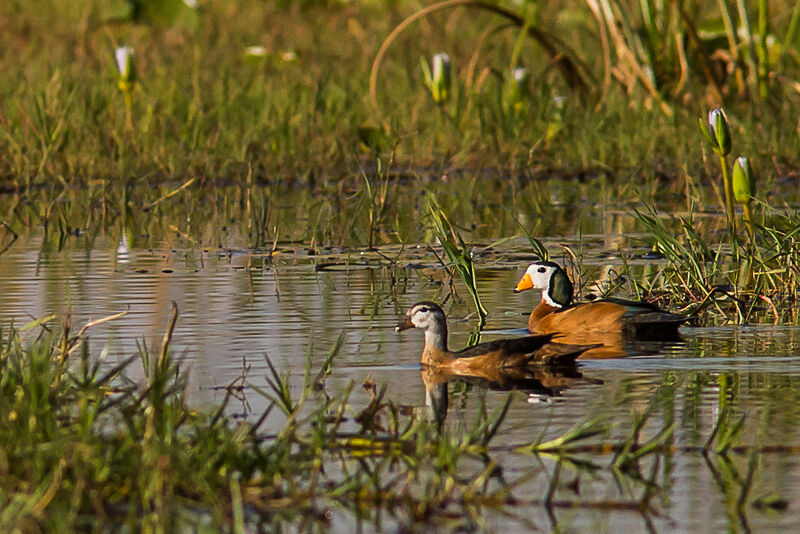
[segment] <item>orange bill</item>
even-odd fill
[[[516,293],[533,288],[533,283],[530,275],[526,272],[520,280],[514,290],[515,294]]]

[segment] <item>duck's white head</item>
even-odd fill
[[[542,291],[542,298],[548,305],[559,308],[567,306],[571,303],[573,292],[573,287],[566,273],[558,264],[548,261],[537,261],[530,264],[514,289],[515,293],[530,289],[538,289]]]
[[[395,327],[395,331],[399,332],[411,328],[419,328],[423,330],[428,330],[446,325],[446,320],[443,309],[437,304],[432,302],[419,302],[411,307],[406,314],[401,322]]]
[[[400,332],[412,328],[418,328],[424,330],[426,347],[447,351],[447,329],[446,318],[443,310],[438,304],[431,302],[419,302],[411,307],[406,314],[401,322],[395,327],[395,331]]]

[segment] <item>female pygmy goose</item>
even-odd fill
[[[430,367],[445,368],[454,373],[468,375],[482,375],[489,369],[506,369],[534,365],[564,365],[573,364],[576,358],[595,345],[572,345],[553,342],[554,334],[532,335],[510,339],[501,339],[476,345],[457,352],[450,351],[447,347],[447,324],[444,312],[438,304],[431,302],[419,302],[411,307],[394,330],[398,332],[412,328],[419,328],[425,332],[425,343],[421,358],[421,365]]]

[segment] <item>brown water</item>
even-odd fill
[[[326,387],[335,392],[370,376],[379,384],[388,383],[387,398],[401,405],[423,406],[426,395],[418,364],[422,341],[420,331],[395,333],[393,327],[406,307],[419,300],[445,300],[451,292],[442,272],[423,249],[404,250],[395,267],[381,257],[355,250],[309,257],[303,248],[285,248],[272,263],[246,249],[170,248],[169,242],[138,248],[127,246],[128,237],[71,238],[59,251],[43,245],[41,236],[22,237],[0,259],[0,322],[20,324],[54,313],[61,319],[70,308],[74,325],[128,309],[126,316],[91,331],[94,350],[107,343],[113,355],[131,354],[142,340],[155,346],[163,333],[174,299],[181,313],[173,344],[191,369],[192,402],[202,405],[220,403],[223,393],[217,388],[239,378],[245,365],[249,382],[263,387],[267,354],[281,371],[290,369],[297,385],[309,352],[313,365],[319,364],[342,331],[346,338]],[[563,466],[556,499],[573,505],[548,510],[540,503],[548,478],[537,477],[514,492],[520,500],[508,518],[498,514],[487,516],[488,525],[499,530],[535,525],[544,529],[626,532],[646,530],[692,532],[800,529],[800,454],[787,450],[760,453],[750,500],[772,491],[788,502],[788,512],[760,511],[747,504],[741,512],[734,506],[747,471],[747,454],[732,454],[725,458],[680,449],[701,445],[709,435],[724,397],[736,415],[746,414],[744,431],[735,444],[757,446],[800,445],[800,331],[797,327],[723,326],[710,328],[683,327],[681,342],[647,345],[629,358],[583,362],[578,376],[559,378],[557,388],[515,390],[509,414],[494,442],[493,457],[502,465],[505,478],[511,480],[540,465],[552,472],[555,460],[512,453],[513,446],[556,437],[577,423],[600,417],[614,428],[596,441],[621,439],[628,434],[635,413],[653,404],[655,409],[643,432],[646,438],[674,421],[673,452],[661,456],[655,469],[656,493],[646,513],[623,504],[640,498],[644,484],[631,475],[607,469],[611,454],[584,453],[580,457],[602,467],[594,472]],[[526,316],[538,297],[532,294],[513,295],[512,290],[527,261],[518,241],[504,244],[506,254],[481,258],[480,287],[490,315],[486,329],[516,329],[525,326]],[[498,410],[508,393],[478,385],[449,384],[448,425],[468,424],[484,400],[490,412]],[[463,288],[450,309],[450,347],[463,347],[476,322],[462,319],[470,312],[471,302]],[[239,415],[260,414],[264,399],[245,390],[244,400],[230,408]],[[356,406],[367,404],[368,394],[356,386],[351,403]],[[348,517],[336,517],[337,530],[346,531],[352,526]],[[654,463],[650,458],[640,465],[641,476],[647,479]],[[608,263],[598,245],[599,254],[586,264]],[[389,247],[382,254],[394,258],[401,250]]]

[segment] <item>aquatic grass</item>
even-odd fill
[[[378,73],[389,46],[397,39],[398,35],[407,29],[413,23],[438,11],[461,7],[468,7],[492,13],[508,20],[515,26],[524,28],[527,34],[538,43],[553,60],[571,86],[579,88],[586,88],[587,83],[585,79],[587,72],[583,66],[575,62],[574,55],[566,44],[557,37],[539,27],[533,25],[524,17],[502,6],[486,2],[471,0],[446,0],[424,8],[412,14],[393,29],[383,42],[374,59],[370,73],[370,95],[373,106],[378,109],[377,88]],[[426,75],[426,79],[432,80],[432,75]]]
[[[377,163],[375,175],[380,178],[380,183],[374,186],[368,175],[362,167],[361,173],[363,177],[365,185],[365,198],[368,208],[368,217],[367,248],[370,250],[374,249],[376,232],[379,230],[387,211],[390,189],[390,174],[394,161],[394,152],[393,152],[385,168],[380,159],[377,159]]]
[[[231,389],[220,404],[207,410],[187,404],[185,371],[171,353],[172,333],[181,326],[174,308],[159,348],[116,361],[108,355],[95,359],[85,338],[79,349],[62,358],[64,334],[43,331],[41,321],[25,326],[30,345],[24,346],[20,329],[4,329],[0,335],[0,438],[7,460],[0,481],[4,496],[0,506],[0,526],[39,526],[50,528],[137,528],[166,531],[203,525],[219,530],[271,528],[326,528],[331,512],[343,511],[366,527],[431,528],[476,528],[490,523],[494,513],[529,526],[524,517],[532,508],[657,512],[658,496],[670,482],[671,470],[663,469],[677,454],[701,454],[702,447],[668,443],[674,427],[665,405],[676,400],[673,385],[658,391],[651,406],[617,437],[592,439],[609,433],[608,423],[592,417],[553,438],[515,446],[496,439],[516,394],[506,395],[491,415],[482,396],[473,415],[451,419],[444,424],[399,410],[381,385],[365,382],[371,399],[361,411],[351,405],[349,386],[330,396],[326,382],[343,338],[330,348],[320,364],[306,362],[300,380],[268,365],[266,382],[243,371],[245,392],[277,398],[261,416],[242,420],[229,416],[226,407]],[[749,504],[758,485],[760,466],[753,458],[775,450],[761,444],[739,445],[742,433],[734,433],[726,450],[716,450],[710,458],[732,483],[719,490],[740,508]],[[579,485],[582,479],[608,475],[617,479],[620,496],[595,500],[582,496],[563,497],[559,494]],[[509,454],[531,455],[540,464],[508,474],[496,457]],[[146,374],[137,382],[124,376],[137,355]],[[747,470],[739,476],[732,462],[741,454],[750,455]],[[719,383],[721,398],[736,397],[738,384]],[[583,458],[613,455],[605,467]],[[664,422],[654,419],[656,405],[665,407]],[[281,418],[277,425],[264,423],[271,413]],[[564,482],[566,470],[574,471],[573,482]],[[765,499],[779,509],[781,499]],[[642,440],[646,422],[650,438]]]
[[[307,366],[300,392],[289,385],[289,378],[271,367],[267,391],[288,416],[281,432],[270,436],[259,430],[270,409],[255,422],[234,421],[224,414],[230,391],[220,406],[208,413],[186,405],[186,376],[169,352],[178,317],[175,308],[158,352],[154,353],[144,346],[139,357],[146,374],[142,385],[126,379],[124,373],[135,360],[133,356],[113,364],[90,357],[87,343],[83,345],[74,369],[70,358],[61,358],[63,347],[43,333],[32,348],[22,347],[16,329],[4,331],[0,350],[3,445],[8,466],[0,480],[6,494],[0,515],[1,524],[18,526],[40,521],[62,527],[81,524],[138,525],[152,531],[165,531],[206,521],[225,528],[241,528],[245,525],[325,520],[320,508],[331,502],[355,512],[366,498],[393,515],[409,513],[412,523],[434,521],[462,502],[478,508],[503,506],[508,487],[490,493],[485,482],[496,469],[491,463],[465,480],[454,475],[463,455],[475,456],[486,447],[506,413],[477,425],[462,439],[422,420],[408,419],[404,428],[363,423],[360,431],[350,436],[340,428],[347,421],[349,389],[331,398],[320,394],[341,341],[332,347],[318,371]],[[397,419],[396,407],[379,394],[368,410],[378,419]],[[325,465],[339,464],[349,476],[339,479],[327,477]],[[398,477],[392,466],[398,461],[407,465],[407,474]],[[256,392],[249,377],[244,387]],[[465,520],[478,521],[479,515],[466,515]]]
[[[722,248],[718,247],[715,253],[694,229],[692,219],[679,218],[684,240],[677,239],[663,221],[653,205],[645,204],[645,212],[634,207],[634,213],[637,219],[641,223],[654,239],[659,252],[663,254],[667,260],[670,268],[667,283],[673,278],[678,281],[676,285],[696,299],[702,299],[708,296],[722,269],[721,260]]]
[[[350,14],[331,8],[325,28],[315,27],[308,10],[296,16],[278,9],[274,14],[286,29],[262,40],[268,59],[256,65],[241,59],[242,40],[250,44],[257,39],[242,21],[263,18],[262,8],[247,5],[230,14],[213,2],[199,14],[201,24],[194,29],[115,26],[88,34],[73,56],[60,52],[61,78],[71,80],[80,66],[84,77],[73,112],[68,114],[71,134],[50,168],[74,185],[102,177],[110,181],[151,182],[199,175],[243,182],[252,163],[258,181],[296,180],[313,186],[352,177],[349,157],[358,142],[357,128],[377,122],[365,99],[366,77],[353,76],[353,63],[368,65],[383,36],[395,23],[390,13],[355,3]],[[495,164],[512,169],[532,165],[576,169],[585,166],[627,164],[648,166],[655,154],[630,134],[616,147],[596,143],[653,123],[650,112],[626,112],[625,128],[609,129],[619,111],[613,97],[606,101],[609,117],[598,117],[597,134],[592,141],[579,126],[591,103],[579,103],[548,70],[530,75],[535,86],[526,125],[520,132],[512,122],[505,124],[494,96],[494,71],[510,73],[514,56],[533,66],[544,53],[529,42],[517,53],[520,29],[494,33],[501,39],[499,50],[509,49],[504,61],[480,52],[473,61],[478,95],[471,94],[456,128],[465,135],[445,136],[430,129],[439,121],[420,97],[426,88],[410,92],[396,74],[409,66],[400,53],[387,58],[382,73],[391,82],[386,95],[398,104],[391,111],[392,137],[401,138],[397,161],[414,165],[453,163],[478,167]],[[140,123],[130,132],[125,124],[126,113],[113,82],[116,77],[110,56],[115,44],[124,42],[136,47],[138,64],[146,84],[133,104],[133,115]],[[12,107],[0,114],[8,127],[9,164],[22,169],[22,158],[35,168],[41,160],[25,138],[19,110]],[[566,101],[563,130],[571,133],[562,140],[557,136],[543,144],[537,142],[547,128],[545,111],[559,94]],[[39,72],[47,69],[39,57],[32,57],[28,83],[7,88],[23,94],[6,95],[28,111],[27,88],[41,88]],[[438,30],[421,24],[403,44],[425,44]],[[476,22],[460,20],[459,33],[484,32],[486,16],[477,10]],[[294,61],[281,60],[282,44],[294,41],[312,44],[299,47]],[[676,138],[682,137],[687,127],[684,121],[676,125],[660,123],[657,127],[662,139],[677,128]],[[62,16],[52,25],[59,38],[72,38],[67,25],[70,19]],[[90,6],[79,3],[67,11],[76,18],[94,15]],[[495,140],[489,141],[478,128],[490,112],[496,115],[484,126],[494,131]],[[685,149],[676,145],[654,156],[666,162],[665,151],[683,157]],[[546,28],[554,20],[551,8],[537,11]],[[584,41],[594,40],[585,31],[574,40],[577,56]],[[22,9],[21,18],[31,16],[35,31],[44,24]],[[342,63],[317,64],[319,56],[332,57]],[[700,154],[693,148],[687,156],[697,165]],[[43,14],[66,12],[45,4]],[[464,45],[455,44],[452,56],[464,53]],[[33,176],[34,184],[49,184],[45,177]],[[414,99],[406,105],[398,102],[405,93]],[[579,3],[569,7],[578,14],[586,8]],[[412,52],[415,72],[421,50]],[[27,176],[8,170],[6,177]],[[655,135],[638,135],[639,139],[653,139]],[[175,42],[194,43],[181,48]],[[14,153],[14,143],[24,149]]]
[[[650,1],[628,2],[617,0],[586,0],[599,25],[605,75],[602,89],[606,94],[614,82],[621,84],[630,94],[639,89],[668,115],[673,113],[672,99],[690,88],[689,76],[693,75],[705,82],[705,91],[718,106],[732,95],[762,103],[775,94],[773,67],[779,66],[770,56],[778,46],[769,43],[776,40],[773,32],[777,27],[770,15],[782,9],[790,9],[787,5],[768,10],[766,0],[757,2],[757,23],[755,29],[751,23],[752,5],[737,0],[733,9],[729,2],[718,1],[715,6],[683,6]],[[787,27],[783,46],[793,47],[786,39],[793,39],[797,26],[795,16]],[[728,71],[726,76],[720,76],[717,63],[723,62]],[[675,36],[670,39],[663,39],[664,34]]]
[[[325,7],[325,17],[314,16],[322,7],[293,11],[287,6],[274,9],[255,4],[228,8],[213,1],[194,13],[197,25],[159,25],[143,15],[133,25],[124,17],[109,25],[89,1],[64,6],[47,0],[35,10],[25,5],[7,19],[11,45],[0,60],[7,78],[0,86],[0,154],[0,174],[11,187],[83,185],[93,180],[148,183],[199,176],[244,182],[251,166],[257,181],[287,180],[317,186],[353,177],[349,155],[361,145],[358,130],[387,122],[381,133],[399,141],[396,161],[416,167],[462,165],[472,168],[587,170],[633,165],[648,169],[658,161],[685,160],[691,169],[702,165],[700,150],[683,142],[698,107],[676,113],[676,121],[655,120],[645,97],[617,89],[612,70],[626,64],[603,61],[598,29],[568,22],[592,16],[587,2],[572,2],[515,10],[487,2],[439,2],[442,9],[407,27],[381,61],[381,102],[394,102],[378,116],[371,107],[366,71],[399,18],[420,8],[404,1],[391,10],[363,2]],[[655,3],[608,2],[616,12],[641,11],[643,24],[622,19],[629,48],[643,64],[652,49],[654,78],[667,78],[657,92],[667,102],[699,102],[704,76],[690,54],[715,48],[689,43],[680,22],[692,16],[695,28],[716,15],[710,8],[681,14]],[[420,79],[418,58],[445,49],[453,59],[453,78],[461,92],[457,120],[443,131]],[[765,112],[751,120],[749,111],[771,104],[727,103],[755,138],[784,139],[765,150],[790,164],[796,151],[786,125]],[[118,45],[134,47],[140,80],[129,105],[123,105],[112,54]],[[533,90],[526,97],[524,121],[509,120],[506,98],[496,99],[516,68],[527,68]],[[792,62],[768,64],[770,93],[797,77]],[[600,104],[570,88],[594,85],[595,74],[610,80]],[[764,13],[767,25],[753,24],[753,35],[782,28],[778,7]],[[44,93],[51,127],[41,128],[34,109]],[[263,35],[253,29],[253,20],[275,20],[276,31]],[[548,134],[556,101],[563,107],[557,129],[570,135]],[[241,56],[246,45],[263,48],[263,59],[254,63]],[[458,16],[458,25],[442,27],[438,14]],[[796,105],[789,90],[780,111],[785,116]],[[584,131],[585,114],[593,109],[594,129]],[[680,35],[682,39],[654,40],[659,31]],[[685,75],[664,72],[681,64]],[[476,51],[471,45],[478,41],[486,44]],[[58,50],[47,58],[40,50]],[[785,58],[795,48],[782,49]],[[460,16],[466,8],[474,17]],[[59,133],[51,125],[62,123]]]
[[[19,236],[14,230],[6,221],[0,220],[0,228],[2,228],[2,234],[0,237],[0,256],[4,253],[15,243]],[[10,234],[11,238],[7,239],[8,234]]]
[[[464,282],[474,302],[479,319],[478,329],[482,328],[488,313],[481,302],[477,284],[476,268],[470,249],[457,229],[450,221],[434,196],[429,193],[426,197],[428,217],[434,233],[448,260],[447,265],[442,261],[443,266],[451,266]]]
[[[663,276],[662,289],[677,299],[688,296],[695,302],[693,313],[698,314],[712,304],[718,305],[717,296],[724,295],[736,312],[737,322],[753,321],[759,303],[768,305],[776,325],[784,316],[792,317],[792,305],[797,299],[796,283],[798,279],[798,234],[800,226],[796,213],[789,209],[775,210],[764,204],[760,204],[771,219],[769,223],[748,225],[751,237],[746,248],[741,249],[738,254],[728,251],[719,242],[714,253],[711,243],[694,227],[693,218],[679,218],[682,235],[676,237],[673,230],[668,228],[653,206],[646,205],[646,211],[634,209],[638,222],[642,224],[654,240],[657,248],[667,261],[667,266],[658,272]],[[782,306],[785,312],[778,312]]]
[[[518,225],[522,231],[530,246],[533,253],[537,255],[541,260],[550,261],[550,256],[549,252],[541,241],[535,237],[531,235],[519,221],[516,221]]]
[[[533,453],[545,453],[549,452],[558,453],[569,453],[577,443],[581,441],[605,432],[608,430],[608,425],[600,420],[589,420],[576,425],[557,438],[544,442],[532,443],[528,445],[517,449],[518,452]]]

